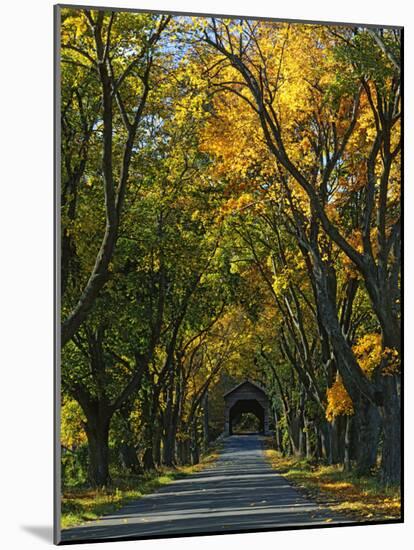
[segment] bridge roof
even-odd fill
[[[258,390],[262,393],[267,397],[266,394],[265,390],[258,384],[247,379],[246,379],[232,388],[232,389],[225,393],[223,397],[225,398],[245,385],[249,385],[253,387],[254,389]]]

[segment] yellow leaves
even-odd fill
[[[334,482],[328,483],[324,483],[323,486],[324,488],[329,489],[335,489],[339,491],[348,489],[352,487],[352,485],[348,482],[342,481],[344,482],[340,482],[332,483]]]
[[[192,221],[196,221],[200,219],[200,211],[196,209],[196,210],[193,211],[191,215],[191,219]]]
[[[332,387],[327,389],[327,407],[325,412],[327,420],[332,421],[336,416],[345,415],[349,416],[354,414],[354,410],[352,401],[343,384],[341,376],[338,373],[336,379]]]
[[[363,372],[369,378],[371,377],[375,369],[379,367],[382,359],[381,335],[378,333],[369,333],[358,339],[357,344],[353,348],[354,353]]]
[[[241,96],[254,103],[253,98],[247,87],[236,83],[231,86],[241,95],[234,94],[227,88],[220,90],[220,82],[238,82],[242,80],[234,68],[222,65],[220,71],[217,75],[215,83],[220,91],[209,97],[209,110],[210,114],[201,132],[201,149],[215,159],[212,168],[215,177],[223,177],[226,181],[230,180],[235,188],[258,189],[265,179],[272,177],[275,173],[274,160],[264,144],[264,137],[258,116],[248,105]],[[210,66],[215,67],[220,59],[213,56],[210,61]]]
[[[71,15],[63,19],[61,29],[61,35],[64,43],[70,40],[76,40],[86,32],[87,28],[87,24],[83,13],[78,11],[76,15]]]
[[[305,289],[308,281],[304,273],[306,270],[306,265],[303,255],[297,253],[289,250],[285,250],[285,255],[286,265],[282,267],[276,267],[271,255],[267,260],[267,265],[270,270],[273,271],[273,277],[272,286],[276,296],[280,297],[288,289],[290,284],[293,284],[299,288]]]
[[[280,31],[278,48],[274,48],[274,53],[269,59],[269,65],[273,66],[268,71],[279,84],[279,92],[277,98],[277,107],[280,113],[282,123],[284,127],[292,128],[296,124],[303,122],[312,114],[312,106],[316,100],[322,104],[324,90],[331,82],[334,75],[333,66],[333,58],[327,55],[328,50],[327,43],[326,30],[319,26],[287,26],[287,31]]]
[[[272,286],[276,296],[281,296],[283,293],[289,286],[291,278],[291,269],[285,266],[278,274],[273,276],[273,282]]]
[[[195,93],[189,93],[185,98],[181,98],[179,102],[176,103],[175,108],[174,122],[179,125],[183,125],[190,117],[194,120],[202,120],[206,115],[204,108],[204,98],[201,88]]]
[[[84,430],[84,423],[86,420],[79,404],[74,399],[65,399],[62,405],[61,412],[61,444],[68,448],[82,444],[87,440],[85,431]]]
[[[306,193],[300,185],[294,180],[291,177],[289,183],[291,188],[293,203],[295,208],[301,211],[306,218],[309,218],[311,212],[310,203],[309,199]]]

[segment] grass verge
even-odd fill
[[[264,455],[274,468],[295,486],[305,491],[307,495],[317,502],[328,506],[332,511],[348,517],[352,521],[379,521],[393,519],[399,519],[401,515],[400,492],[399,487],[384,488],[374,477],[357,477],[351,472],[344,472],[341,466],[335,465],[316,465],[306,460],[293,457],[284,457],[277,451],[271,448],[269,441]]]
[[[202,456],[199,464],[188,466],[181,466],[174,468],[161,468],[156,471],[146,473],[139,475],[113,479],[111,485],[104,489],[93,489],[84,487],[74,488],[68,488],[63,491],[61,503],[61,528],[67,528],[82,524],[88,521],[97,520],[104,515],[114,512],[129,502],[138,499],[144,495],[151,493],[158,488],[175,480],[202,470],[217,459],[220,446],[216,446]]]

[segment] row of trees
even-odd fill
[[[400,475],[400,279],[400,123],[399,34],[393,30],[387,32],[291,26],[220,20],[213,20],[204,26],[202,40],[210,49],[210,59],[200,65],[211,86],[218,90],[214,104],[223,124],[210,123],[210,141],[226,172],[230,170],[237,186],[248,190],[232,207],[239,211],[253,209],[253,219],[234,228],[274,299],[275,308],[281,316],[277,341],[280,355],[296,374],[301,390],[293,411],[288,401],[289,389],[285,389],[273,364],[272,370],[282,398],[286,421],[292,413],[296,423],[307,430],[306,404],[311,404],[329,419],[353,414],[357,434],[356,455],[358,472],[366,473],[375,466],[381,434],[381,472],[384,483],[398,482]],[[335,449],[349,462],[348,443],[350,430],[344,427],[342,437],[327,444],[326,454],[330,460],[337,460]],[[297,452],[299,437],[295,437],[291,426],[291,446]],[[333,436],[321,423],[325,441]],[[245,135],[246,143],[235,140],[234,135]],[[272,366],[272,359],[264,352],[263,357]]]
[[[227,358],[235,351],[238,329],[224,316],[227,298],[226,279],[231,279],[215,260],[221,232],[211,211],[220,203],[222,184],[206,177],[205,168],[211,161],[198,148],[199,113],[195,109],[179,110],[176,105],[187,101],[192,91],[188,68],[177,61],[177,53],[169,46],[168,17],[117,15],[98,12],[64,10],[62,25],[62,340],[63,439],[66,453],[72,453],[86,436],[88,451],[88,479],[94,485],[105,485],[109,479],[109,441],[113,441],[125,466],[136,472],[163,464],[197,461],[204,437],[202,429],[206,393]],[[77,410],[82,422],[75,422]]]
[[[400,108],[399,34],[395,31],[163,16],[64,9],[62,17],[62,374],[64,443],[73,449],[87,438],[89,482],[104,486],[109,480],[109,440],[114,441],[125,467],[134,471],[198,460],[199,450],[208,433],[207,392],[215,399],[222,373],[255,377],[265,384],[273,400],[276,445],[284,452],[314,456],[368,473],[375,469],[379,456],[384,484],[400,482]],[[80,407],[80,423],[72,412]]]

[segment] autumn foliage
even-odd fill
[[[65,460],[74,457],[64,483],[107,485],[114,473],[140,473],[167,465],[197,463],[201,452],[223,429],[223,392],[246,376],[263,384],[272,402],[274,442],[279,452],[353,469],[359,475],[376,475],[386,486],[400,483],[401,300],[401,139],[400,30],[229,19],[169,16],[63,8],[61,40],[62,369],[62,447]]]

